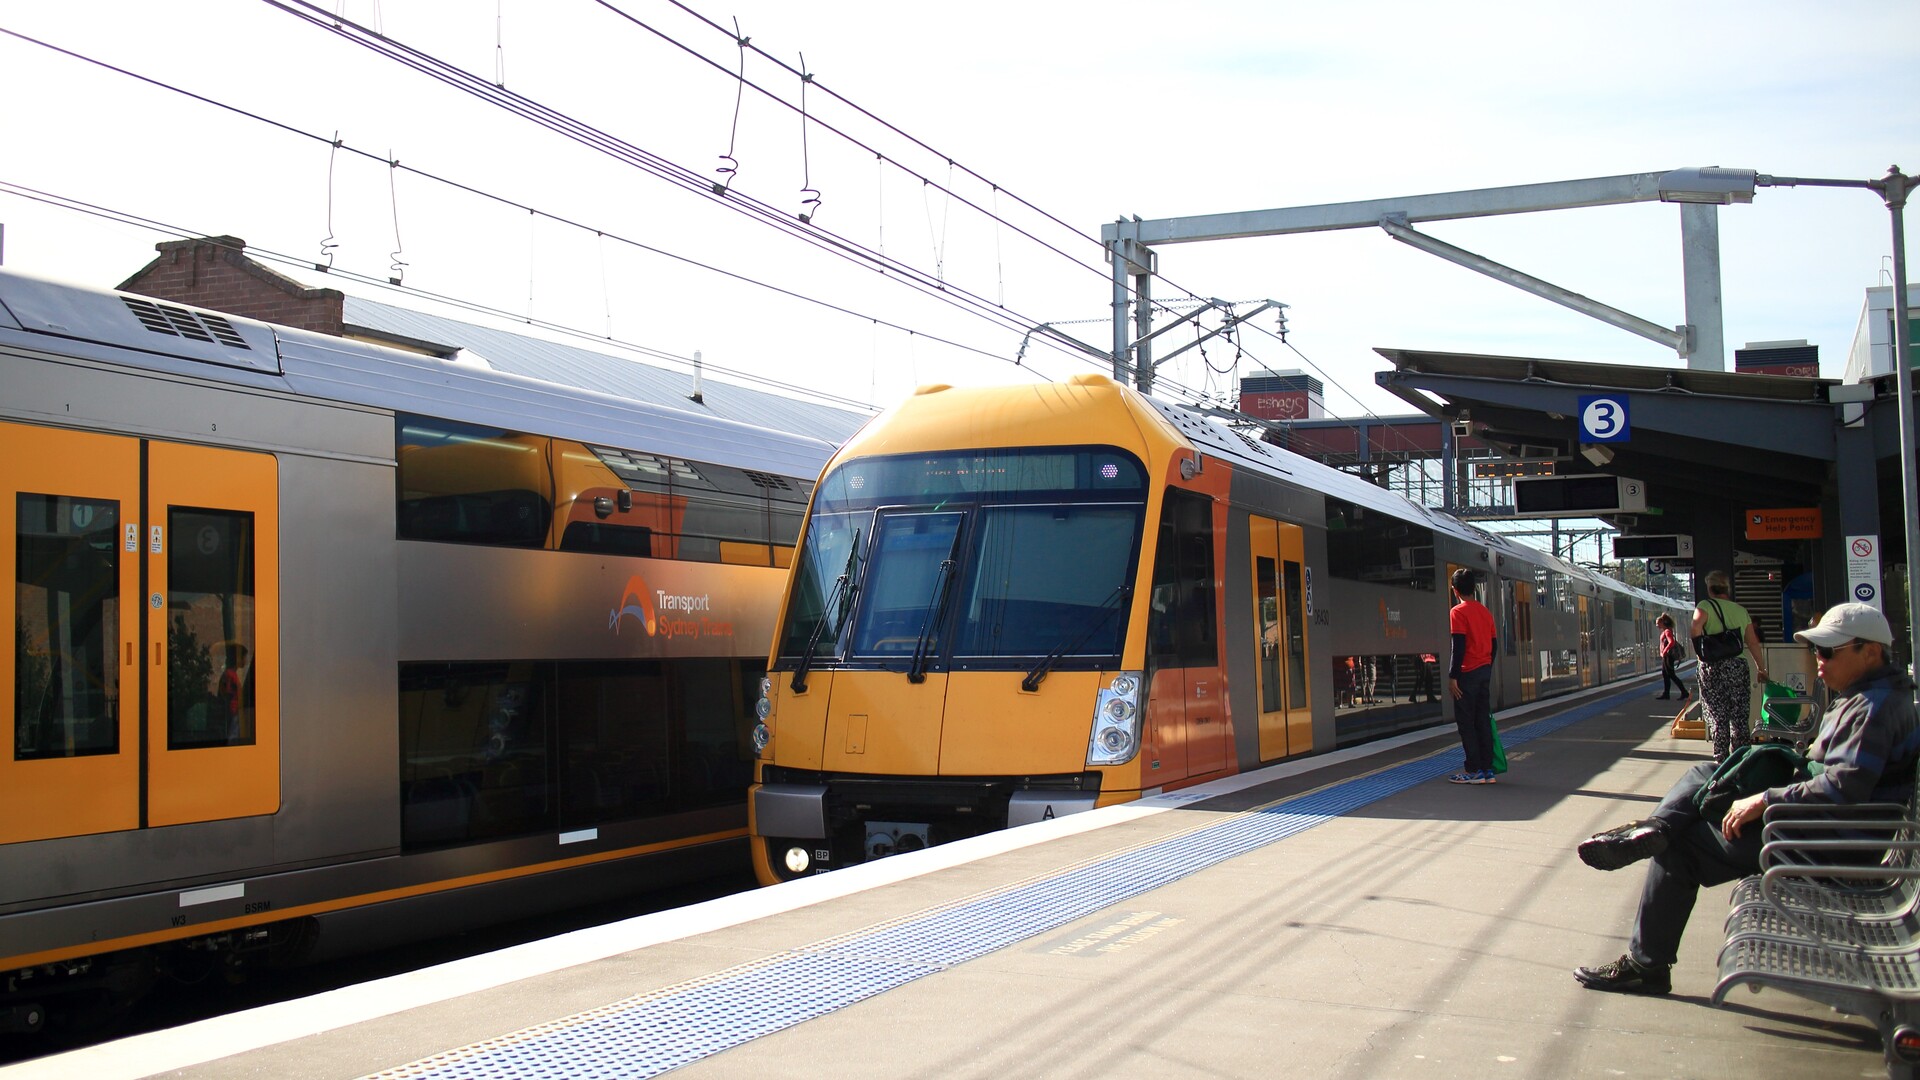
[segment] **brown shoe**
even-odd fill
[[[1585,988],[1613,992],[1658,995],[1668,994],[1671,989],[1670,968],[1664,965],[1643,965],[1632,959],[1631,955],[1623,955],[1620,959],[1609,964],[1575,969],[1574,976]]]

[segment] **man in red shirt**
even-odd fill
[[[1493,744],[1490,685],[1496,628],[1491,612],[1474,598],[1475,573],[1465,567],[1455,570],[1449,583],[1456,602],[1450,611],[1449,622],[1452,645],[1450,684],[1456,721],[1464,748],[1464,770],[1448,777],[1449,782],[1459,784],[1491,784],[1496,781],[1492,766]]]

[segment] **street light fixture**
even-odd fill
[[[1915,576],[1916,559],[1920,559],[1920,477],[1916,477],[1916,437],[1913,399],[1912,348],[1909,320],[1904,208],[1917,178],[1903,174],[1896,164],[1879,180],[1864,180],[1770,176],[1756,176],[1757,185],[1773,187],[1803,186],[1866,189],[1881,197],[1891,217],[1895,328],[1893,343],[1905,526],[1909,664],[1920,654],[1920,577]]]
[[[1670,170],[1661,174],[1658,183],[1658,197],[1661,202],[1717,205],[1748,204],[1753,200],[1758,174],[1753,170],[1712,167],[1689,167]]]

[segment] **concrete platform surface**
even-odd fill
[[[1621,955],[1642,876],[1638,867],[1601,874],[1573,857],[1579,838],[1644,813],[1707,744],[1668,740],[1662,704],[1640,685],[1502,718],[1513,768],[1494,786],[1458,786],[1426,778],[1170,879],[1129,891],[1117,879],[1193,849],[1225,823],[1276,821],[1275,805],[1459,760],[1451,732],[1434,732],[1284,765],[1177,796],[1050,822],[398,978],[0,1070],[3,1078],[153,1076],[281,1078],[654,1075],[668,1039],[697,1026],[721,1044],[673,1070],[685,1078],[1110,1077],[1224,1078],[1735,1077],[1748,1080],[1885,1076],[1873,1026],[1778,992],[1739,993],[1721,1010],[1709,1004],[1728,886],[1702,892],[1668,997],[1612,995],[1581,989],[1570,969]],[[1032,934],[1020,887],[1050,888],[1065,872],[1092,883],[1092,905]],[[957,962],[939,960],[948,942],[1010,932],[1018,938]],[[845,977],[880,987],[809,1007],[807,1000]]]

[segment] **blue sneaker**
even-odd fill
[[[1473,779],[1468,782],[1475,784],[1492,784],[1496,783],[1496,774],[1490,770],[1484,770],[1473,774]]]
[[[1482,774],[1471,772],[1463,772],[1450,775],[1446,778],[1449,783],[1460,784],[1469,784],[1479,783],[1483,782],[1477,778]]]

